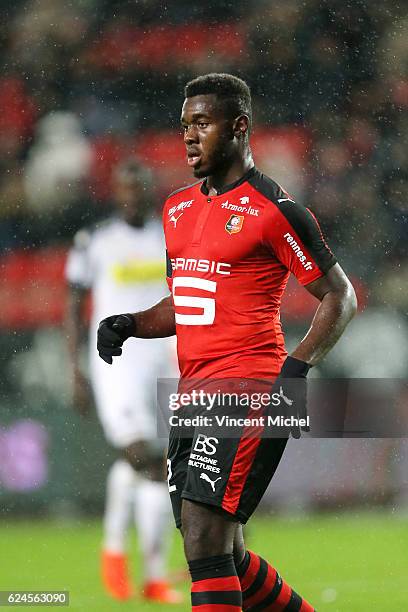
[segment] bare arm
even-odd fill
[[[82,311],[84,302],[88,293],[87,290],[75,285],[69,285],[67,299],[65,317],[65,330],[69,355],[72,365],[74,369],[78,368],[79,360],[79,349],[85,330],[82,318]]]
[[[357,309],[357,301],[353,286],[339,264],[335,264],[325,276],[307,285],[306,289],[321,302],[318,307],[309,330],[298,346],[292,353],[292,357],[308,363],[315,366],[335,344],[342,334],[347,325],[355,314]]]
[[[175,325],[175,316],[172,298],[170,295],[161,300],[149,309],[131,314],[128,313],[113,315],[102,320],[99,325],[97,335],[97,348],[100,356],[107,364],[112,364],[113,357],[121,355],[123,343],[130,337],[146,338],[148,339],[168,337],[176,334]]]
[[[173,302],[171,295],[169,295],[150,308],[133,314],[136,328],[135,336],[141,338],[160,338],[172,336],[176,334],[175,317]]]
[[[81,371],[79,360],[81,342],[86,331],[82,316],[83,305],[88,293],[87,290],[75,285],[69,285],[68,288],[64,325],[70,363],[72,374],[72,400],[75,407],[82,415],[86,415],[91,405],[91,393],[88,382]]]

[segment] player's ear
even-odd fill
[[[243,137],[249,133],[249,119],[247,115],[241,115],[235,119],[234,118],[233,127],[234,136],[238,138],[242,138]]]

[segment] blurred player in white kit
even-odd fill
[[[122,453],[111,467],[107,479],[101,572],[104,585],[110,596],[124,600],[132,596],[133,590],[129,577],[126,549],[128,528],[133,517],[137,527],[145,572],[142,594],[145,598],[166,603],[179,603],[180,595],[171,589],[165,578],[165,561],[168,545],[168,532],[172,529],[170,504],[164,474],[164,448],[157,438],[154,410],[156,399],[156,383],[158,376],[175,376],[175,358],[172,344],[168,339],[152,340],[137,339],[125,345],[122,358],[110,366],[99,358],[96,348],[96,332],[99,321],[113,312],[143,310],[163,296],[165,277],[165,245],[160,221],[155,221],[151,205],[152,179],[150,171],[131,158],[118,164],[113,173],[113,198],[118,213],[94,229],[78,231],[67,260],[66,277],[69,287],[67,315],[67,333],[74,380],[74,400],[80,411],[90,404],[87,383],[79,367],[83,303],[91,290],[93,308],[90,329],[89,357],[91,382],[99,417],[108,442]]]

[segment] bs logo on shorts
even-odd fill
[[[219,440],[214,437],[208,437],[203,434],[198,434],[194,447],[194,451],[203,453],[207,455],[212,455],[216,453],[217,449],[216,445],[218,444]]]
[[[229,219],[226,224],[225,227],[226,231],[230,234],[235,234],[241,231],[243,224],[244,220],[244,216],[240,215],[237,215],[233,214]]]

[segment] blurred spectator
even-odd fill
[[[405,318],[392,309],[372,308],[361,314],[351,323],[349,329],[345,332],[343,340],[327,358],[327,365],[336,377],[355,378],[405,378],[408,358],[408,326]]]
[[[25,188],[27,201],[30,207],[38,212],[49,213],[54,208],[67,208],[77,200],[82,181],[87,177],[91,160],[91,151],[89,141],[82,135],[80,121],[73,113],[58,111],[44,117],[38,122],[33,145],[29,152],[25,172]]]
[[[17,246],[21,246],[24,241],[24,219],[27,214],[25,207],[25,199],[23,177],[20,169],[18,166],[6,172],[1,178],[0,183],[0,253]]]
[[[63,78],[65,72],[69,69],[70,63],[75,57],[75,49],[80,43],[85,34],[89,24],[81,7],[82,2],[65,2],[61,0],[30,0],[25,2],[10,25],[10,61],[22,71],[38,90],[48,82]]]
[[[16,161],[21,159],[24,153],[26,144],[33,132],[36,115],[36,110],[33,97],[28,94],[23,82],[15,76],[5,77],[0,79],[0,171],[3,171],[10,167],[14,166]]]

